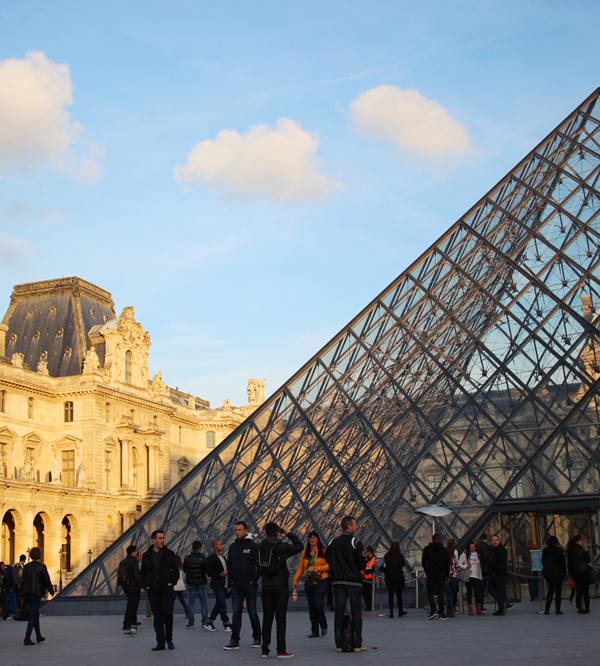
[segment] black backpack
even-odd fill
[[[130,582],[129,573],[126,564],[126,560],[122,560],[119,564],[117,571],[117,584],[123,588],[130,587]]]
[[[281,565],[279,557],[275,551],[279,545],[279,540],[275,543],[262,542],[259,546],[258,551],[258,562],[257,567],[260,574],[269,577],[275,577],[281,570]]]

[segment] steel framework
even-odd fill
[[[234,521],[244,519],[256,533],[267,520],[282,521],[300,535],[316,528],[325,540],[337,531],[340,517],[347,512],[357,516],[363,541],[378,547],[397,539],[409,555],[423,546],[431,531],[426,517],[414,511],[425,505],[444,505],[454,512],[437,523],[448,536],[464,537],[500,500],[600,495],[600,430],[597,395],[600,382],[600,330],[597,325],[600,302],[600,121],[593,113],[600,89],[589,98],[253,414],[63,590],[62,596],[117,594],[116,569],[128,543],[149,544],[151,530],[164,527],[169,547],[185,553],[192,538],[200,538],[207,549],[215,535],[231,541]]]

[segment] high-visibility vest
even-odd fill
[[[373,580],[373,571],[375,566],[375,562],[376,558],[372,557],[371,559],[367,561],[366,568],[363,572],[363,579],[369,582]]]

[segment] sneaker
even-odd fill
[[[222,649],[226,650],[235,650],[239,649],[239,641],[231,639],[229,643]]]
[[[194,628],[194,626],[195,626],[193,622],[188,622],[188,625],[187,623],[186,628]]]
[[[138,630],[132,629],[131,629],[123,631],[124,635],[128,635],[132,637],[133,637],[136,635],[137,631]]]
[[[340,653],[344,652],[343,651],[343,649],[341,648],[337,648],[337,652]]]
[[[143,618],[143,620],[150,621],[152,620],[152,617],[149,617],[147,616]]]
[[[363,652],[367,651],[367,648],[365,646],[361,646],[361,647],[353,649],[353,652]]]
[[[264,653],[261,653],[261,658],[268,658],[269,655],[270,654],[262,652]]]
[[[261,640],[259,639],[253,639],[252,648],[261,648],[262,646]]]
[[[438,618],[438,613],[431,613],[428,618],[430,620],[432,620]]]
[[[172,640],[168,641],[167,640],[167,645],[169,650],[174,650],[175,648],[175,646]]]
[[[224,623],[223,628],[224,631],[227,632],[232,632],[231,623]]]
[[[202,628],[203,628],[212,632],[217,631],[217,630],[212,622],[202,623]]]
[[[515,607],[515,604],[513,603],[507,603],[505,607],[506,607],[507,610],[511,609]]]
[[[285,659],[294,657],[294,654],[287,651],[280,653],[277,654],[277,658]]]
[[[443,615],[440,615],[439,618],[439,620],[447,620],[447,616]]]

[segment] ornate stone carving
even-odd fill
[[[60,514],[61,514],[65,511],[65,507],[60,505],[55,505],[54,508],[55,513]]]
[[[162,379],[162,372],[158,372],[158,373],[154,375],[150,388],[150,393],[154,398],[167,397],[169,396],[169,390],[167,385]]]
[[[192,409],[195,409],[196,405],[195,398],[192,396],[191,395],[188,399],[188,407]]]
[[[123,309],[116,328],[126,341],[136,345],[144,344],[149,346],[151,344],[150,340],[150,336],[139,323],[134,320],[134,309],[131,305]]]
[[[37,368],[37,372],[42,375],[47,376],[49,376],[48,365],[47,361],[41,359],[38,363]]]
[[[23,367],[24,355],[21,353],[14,353],[12,356],[11,360],[11,364],[16,367],[21,368]]]
[[[231,408],[231,400],[229,399],[224,399],[223,404],[223,409],[226,410],[230,410]]]
[[[247,390],[248,396],[248,405],[259,405],[263,403],[265,399],[265,379],[259,380],[254,379],[250,378],[248,384]]]
[[[87,488],[86,475],[85,465],[82,460],[79,466],[76,473],[76,486],[78,487]]]
[[[89,372],[93,372],[99,368],[100,364],[99,358],[97,354],[94,345],[87,351],[86,355],[83,369],[84,373]]]

